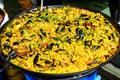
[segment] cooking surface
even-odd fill
[[[84,7],[88,7],[93,9],[98,10],[108,15],[109,17],[110,15],[110,14],[108,6],[108,1],[106,0],[102,1],[104,0],[81,0],[83,1],[77,0],[71,3],[70,2],[68,3],[66,2],[70,1],[74,1],[72,0],[65,0],[64,4],[67,4],[65,3],[72,5],[79,5]],[[116,73],[120,74],[120,67],[119,69],[120,61],[120,55],[117,55],[119,56],[112,61],[114,64],[114,65],[110,63],[107,64],[100,69],[99,72],[102,77],[102,80],[114,80],[112,79],[116,80],[120,80],[120,76],[116,75]],[[17,1],[18,0],[4,0],[5,6],[6,11],[7,11],[10,18],[11,18],[15,15],[19,13],[20,6],[19,8]]]

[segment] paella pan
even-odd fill
[[[0,53],[2,57],[3,58],[15,66],[31,72],[35,72],[39,74],[49,74],[53,75],[56,74],[60,75],[67,74],[67,75],[75,73],[85,72],[96,68],[105,63],[114,57],[119,50],[119,36],[120,38],[119,32],[118,25],[111,19],[107,16],[99,12],[86,9],[67,6],[63,6],[65,7],[57,8],[44,8],[42,12],[39,10],[34,10],[31,12],[26,12],[16,17],[12,20],[11,20],[2,27],[0,33]]]

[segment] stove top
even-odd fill
[[[69,78],[63,78],[63,79],[49,79],[49,80],[101,80],[101,76],[98,73],[97,71],[87,76],[81,78],[76,78],[76,76],[70,77]],[[46,80],[46,79],[37,78],[32,76],[33,76],[27,73],[25,75],[26,80]],[[48,80],[48,79],[47,80]]]

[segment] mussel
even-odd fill
[[[83,40],[84,36],[84,34],[79,35],[75,36],[76,40],[78,41],[79,40]]]
[[[76,28],[76,33],[77,35],[81,35],[82,33],[82,29],[78,28]]]
[[[54,46],[60,47],[59,46],[59,44],[52,43],[48,45],[47,48],[47,49],[51,50],[53,47]]]
[[[38,30],[42,33],[41,34],[45,36],[46,38],[47,35],[45,31],[43,31],[43,29]]]
[[[3,43],[4,49],[12,49],[12,48],[9,44],[5,43],[4,45]]]
[[[84,45],[87,46],[91,46],[92,45],[92,41],[88,40],[90,41],[84,41]]]
[[[66,52],[66,50],[64,49],[57,49],[55,52],[63,51]]]
[[[68,28],[68,31],[71,32],[71,28]]]
[[[20,32],[22,36],[23,34],[24,36],[24,30],[23,30]]]
[[[42,69],[43,70],[45,70],[45,67],[40,64],[37,63],[39,59],[39,54],[40,56],[39,52],[34,58],[33,61],[34,65]]]
[[[92,48],[92,50],[96,50],[100,48],[100,46],[98,45],[93,45]]]
[[[28,39],[23,38],[25,39],[21,39],[21,42],[23,42],[32,41]]]
[[[14,42],[13,45],[19,45],[21,43],[19,42]]]
[[[33,63],[36,64],[37,64],[39,58],[39,54],[37,54],[34,58]]]
[[[63,27],[59,27],[54,31],[57,33],[66,31],[65,30],[65,26]]]
[[[71,38],[67,39],[67,41],[70,45],[71,43],[71,39],[69,39]]]
[[[9,38],[12,37],[12,33],[11,32],[7,32],[5,35],[9,37]]]
[[[8,54],[8,59],[7,57],[8,60],[16,58],[18,55],[14,50],[11,50]]]

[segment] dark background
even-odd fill
[[[81,6],[87,8],[89,8],[101,11],[107,7],[109,5],[107,4],[109,0],[63,0],[63,5],[68,5],[77,6]],[[18,14],[19,14],[21,7],[19,5],[18,0],[4,0],[4,9],[5,7],[7,14],[8,12],[9,18],[15,17],[14,16]]]

